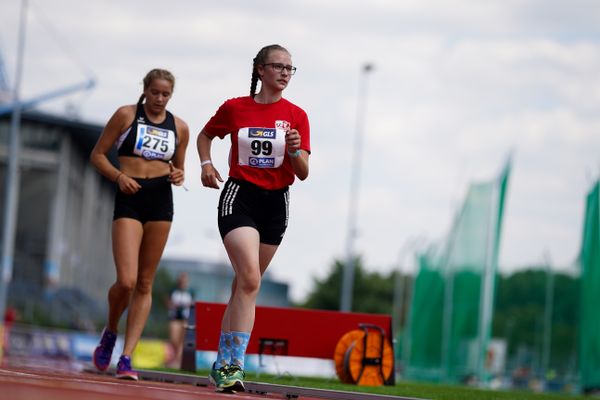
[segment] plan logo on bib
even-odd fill
[[[274,168],[275,163],[275,159],[271,157],[250,157],[248,161],[250,166],[260,168]]]

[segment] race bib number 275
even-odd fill
[[[170,160],[174,154],[175,148],[175,135],[173,131],[143,124],[138,124],[136,139],[136,143],[134,147],[134,153],[146,159],[153,160],[157,159],[162,160]]]

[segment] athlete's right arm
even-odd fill
[[[116,110],[104,128],[90,155],[90,162],[103,176],[116,183],[122,173],[110,161],[107,156],[108,153],[119,137],[121,133],[133,120],[135,116],[135,106],[123,106]]]
[[[211,155],[211,147],[213,138],[207,135],[204,129],[198,134],[197,141],[197,148],[200,159],[202,172],[201,173],[201,179],[203,186],[219,189],[218,182],[224,182],[219,173],[212,162]]]

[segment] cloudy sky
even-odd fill
[[[154,66],[173,71],[178,81],[169,108],[189,124],[192,136],[186,159],[187,191],[175,189],[176,215],[166,255],[225,260],[216,225],[217,191],[201,187],[195,141],[197,133],[225,99],[248,94],[252,59],[263,45],[277,43],[289,48],[298,71],[283,96],[307,110],[311,124],[312,150],[310,178],[293,186],[290,228],[270,270],[274,277],[289,282],[293,299],[302,300],[316,277],[323,277],[334,260],[345,258],[352,155],[357,125],[359,82],[365,78],[367,90],[355,251],[361,254],[368,269],[387,272],[401,264],[410,270],[412,250],[425,242],[443,239],[470,183],[494,178],[511,152],[513,160],[499,261],[501,270],[507,272],[542,262],[546,251],[557,269],[569,269],[580,248],[585,196],[600,170],[600,4],[596,1],[509,0],[487,1],[376,0],[282,1],[109,0],[86,2],[74,0],[30,0],[21,97],[27,99],[94,78],[97,83],[91,91],[79,92],[44,103],[42,109],[57,113],[75,113],[85,121],[104,124],[119,105],[134,103],[141,93],[143,75]],[[9,80],[14,80],[20,0],[3,0],[0,9],[0,48]],[[222,175],[227,174],[228,141],[215,141],[213,158]],[[369,61],[376,67],[368,76],[362,75],[362,66]]]

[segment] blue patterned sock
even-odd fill
[[[243,371],[244,367],[244,360],[246,351],[249,341],[250,333],[244,332],[231,332],[232,338],[231,365],[232,364],[238,365]]]
[[[231,358],[232,350],[232,332],[227,332],[221,331],[220,335],[219,342],[217,357],[214,368],[217,369],[223,366],[228,365]]]

